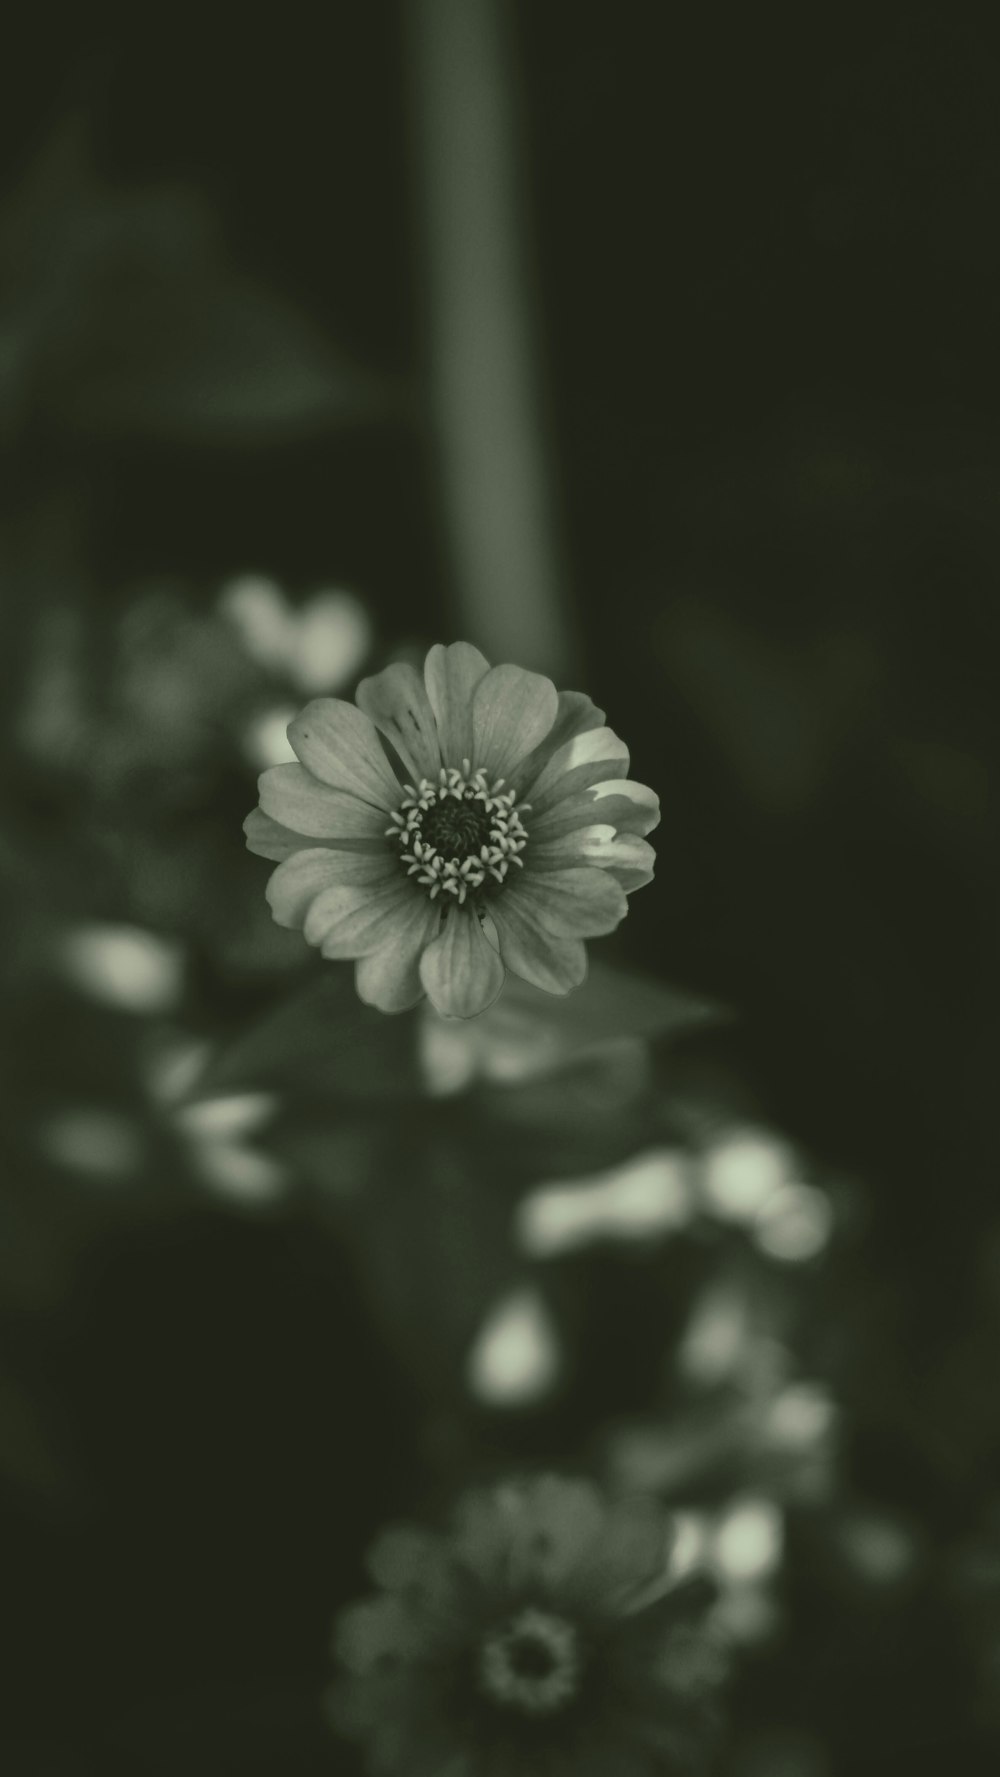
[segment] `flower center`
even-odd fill
[[[516,789],[504,791],[502,778],[490,785],[482,767],[473,773],[468,759],[462,761],[462,769],[441,767],[436,783],[424,777],[416,788],[405,784],[405,797],[385,833],[400,845],[400,860],[409,875],[434,898],[443,891],[454,896],[461,905],[469,895],[493,893],[503,884],[511,865],[523,866],[522,853],[528,837],[520,816],[528,804],[517,805]]]
[[[571,1624],[556,1616],[529,1606],[482,1644],[478,1675],[483,1691],[495,1702],[530,1716],[548,1715],[564,1707],[577,1693],[580,1663],[577,1636]]]

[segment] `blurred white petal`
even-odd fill
[[[709,1147],[702,1160],[701,1187],[709,1212],[725,1220],[747,1223],[752,1222],[770,1197],[794,1175],[794,1158],[788,1144],[767,1130],[748,1126],[731,1129]]]
[[[58,950],[62,972],[75,986],[91,998],[126,1012],[141,1014],[163,1013],[176,1007],[183,991],[184,956],[180,944],[138,927],[97,923],[79,927],[65,936]]]
[[[781,1622],[781,1610],[773,1593],[768,1587],[752,1582],[732,1584],[726,1590],[713,1611],[711,1619],[722,1638],[728,1643],[741,1643],[748,1646],[762,1642],[774,1635]],[[776,1772],[769,1770],[768,1777],[776,1777]]]
[[[289,631],[290,611],[281,588],[276,581],[262,575],[242,575],[223,586],[219,596],[219,607],[222,614],[234,627],[247,655],[259,665],[273,672],[286,671],[289,649]]]
[[[165,1105],[178,1103],[190,1095],[203,1075],[212,1051],[212,1045],[207,1041],[190,1037],[170,1037],[152,1051],[146,1059],[145,1069],[146,1085],[153,1098]]]
[[[348,591],[326,590],[316,594],[295,613],[288,654],[288,674],[296,688],[305,693],[335,693],[348,685],[357,677],[369,654],[373,643],[372,623],[365,606],[357,596]]]
[[[892,1585],[907,1577],[916,1565],[918,1554],[917,1540],[907,1526],[898,1520],[883,1514],[860,1512],[845,1518],[839,1528],[837,1540],[847,1560],[866,1580],[876,1585]]]
[[[533,1257],[547,1257],[601,1240],[638,1240],[654,1238],[685,1226],[693,1214],[694,1202],[689,1163],[683,1155],[671,1149],[654,1149],[642,1153],[619,1166],[592,1177],[539,1187],[519,1205],[516,1220],[516,1234],[522,1248]]]
[[[195,1150],[196,1165],[206,1185],[222,1197],[252,1205],[269,1203],[281,1197],[288,1187],[288,1176],[285,1168],[276,1160],[259,1150],[224,1140],[213,1140],[200,1143]]]
[[[462,1091],[476,1076],[476,1053],[472,1025],[443,1019],[433,1008],[425,1005],[421,1009],[417,1030],[418,1061],[427,1091],[434,1097],[446,1097]]]
[[[529,1405],[547,1394],[554,1385],[560,1366],[558,1335],[549,1310],[539,1292],[527,1286],[511,1293],[494,1306],[476,1337],[467,1357],[466,1374],[470,1391],[489,1406],[515,1408]]]
[[[670,1570],[675,1579],[684,1578],[706,1561],[711,1543],[710,1523],[706,1513],[690,1510],[681,1510],[674,1514],[675,1538],[671,1555]]]
[[[831,1203],[827,1195],[818,1188],[798,1183],[788,1183],[773,1194],[757,1213],[754,1234],[757,1244],[768,1256],[792,1263],[806,1261],[818,1255],[826,1245],[832,1233],[834,1217]]]
[[[766,1415],[765,1433],[769,1443],[790,1451],[807,1450],[827,1437],[836,1423],[837,1409],[827,1390],[820,1383],[800,1382],[789,1385],[777,1396]]]
[[[143,1158],[143,1141],[140,1129],[125,1115],[96,1108],[83,1107],[59,1111],[50,1116],[38,1131],[39,1146],[47,1158],[60,1165],[96,1178],[118,1179],[138,1171]]]
[[[717,1522],[712,1544],[712,1558],[724,1580],[736,1582],[759,1580],[773,1573],[780,1564],[783,1546],[783,1520],[781,1511],[773,1500],[746,1496],[732,1502]]]
[[[745,1292],[726,1281],[705,1289],[696,1303],[678,1351],[677,1361],[679,1372],[689,1380],[703,1386],[718,1384],[743,1365],[751,1339],[751,1328],[749,1306]]]
[[[241,735],[241,743],[244,754],[250,764],[259,771],[281,764],[294,762],[296,756],[287,736],[287,726],[297,713],[295,706],[287,705],[261,711],[248,722]]]
[[[259,1131],[271,1118],[277,1107],[277,1097],[271,1093],[260,1091],[218,1097],[183,1106],[176,1114],[178,1124],[184,1133],[195,1140],[234,1140]]]

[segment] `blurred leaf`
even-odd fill
[[[570,1057],[560,1069],[513,1085],[482,1085],[474,1096],[475,1112],[503,1157],[503,1176],[508,1185],[532,1186],[547,1178],[556,1178],[607,1166],[634,1154],[655,1139],[658,1110],[649,1055],[643,1043],[619,1040],[599,1048],[590,1047]]]
[[[229,268],[217,250],[167,270],[168,228],[161,251],[151,250],[149,263],[118,272],[101,324],[93,329],[73,380],[52,391],[52,408],[60,421],[73,428],[112,434],[142,435],[182,444],[258,444],[381,417],[387,397],[372,378],[335,349],[290,301]],[[158,199],[149,199],[146,207],[154,214]]]
[[[705,596],[677,600],[659,621],[660,646],[667,672],[727,758],[728,763],[754,801],[778,813],[798,809],[820,790],[875,708],[877,667],[865,632],[834,624],[797,647],[773,642]]]
[[[0,1481],[46,1507],[63,1506],[72,1490],[66,1455],[60,1446],[48,1414],[33,1392],[7,1371],[0,1370]]]
[[[61,122],[0,214],[0,427],[12,428],[30,411],[58,426],[116,437],[139,437],[182,444],[257,444],[383,417],[390,393],[376,377],[341,353],[291,301],[259,284],[233,264],[215,218],[198,192],[179,185],[136,189],[106,184],[94,167],[86,117],[78,113]]]
[[[653,1039],[724,1021],[729,1014],[719,1005],[592,957],[584,985],[566,996],[549,995],[511,976],[496,1009],[497,1021],[519,1017],[536,1029],[552,1033],[552,1065],[559,1065],[577,1053],[621,1037]],[[476,1026],[488,1028],[493,1009]]]
[[[370,1292],[373,1311],[384,1321],[402,1356],[433,1394],[461,1387],[468,1350],[488,1312],[521,1275],[522,1263],[513,1250],[507,1201],[446,1128],[431,1129],[416,1143],[409,1128],[403,1126],[383,1145],[380,1167],[346,1225]]]
[[[201,1091],[212,1094],[245,1086],[282,1086],[301,1096],[328,1098],[331,1093],[358,1100],[419,1097],[423,1087],[416,1063],[413,1020],[407,1016],[388,1017],[361,1003],[355,993],[353,964],[322,964],[320,974],[221,1052],[201,1083]]]
[[[439,1020],[426,1006],[415,1016],[388,1017],[360,1003],[354,990],[353,965],[324,964],[321,975],[226,1049],[209,1072],[212,1091],[247,1084],[283,1084],[305,1094],[334,1090],[358,1098],[443,1096],[437,1075],[428,1071],[424,1030],[429,1019],[435,1038],[461,1050],[457,1086],[502,1084],[503,1120],[546,1124],[575,1117],[591,1125],[632,1104],[645,1070],[626,1038],[650,1038],[720,1019],[722,1012],[707,1003],[601,964],[577,993],[564,999],[535,990],[511,977],[497,1007],[469,1022]],[[534,1084],[541,1095],[536,1105],[529,1089]],[[580,1062],[587,1062],[588,1075],[579,1075]]]

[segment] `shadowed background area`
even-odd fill
[[[995,906],[988,785],[996,744],[1000,449],[997,58],[990,42],[929,6],[813,13],[422,1],[328,8],[324,40],[244,18],[238,32],[120,9],[33,8],[0,69],[0,529],[4,772],[0,1026],[5,1051],[0,1202],[0,1492],[14,1684],[0,1739],[12,1777],[359,1770],[320,1717],[330,1619],[364,1584],[362,1550],[385,1520],[436,1508],[474,1476],[545,1463],[651,1491],[682,1515],[688,1560],[713,1570],[740,1654],[721,1771],[739,1777],[992,1770],[997,1748],[1000,1231],[994,1200]],[[301,703],[457,634],[589,691],[631,746],[633,774],[661,794],[657,873],[575,1003],[520,999],[467,1030],[365,1016],[340,965],[323,967],[267,916],[264,867],[241,848],[256,772],[287,757],[283,726]]]

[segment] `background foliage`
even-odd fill
[[[261,864],[243,853],[240,821],[295,705],[456,630],[422,383],[405,39],[395,6],[334,7],[331,51],[244,17],[238,35],[127,12],[34,8],[0,74],[0,521],[4,761],[0,1258],[0,1490],[14,1687],[1,1732],[14,1777],[351,1770],[319,1717],[330,1618],[363,1585],[361,1551],[385,1519],[433,1509],[474,1477],[541,1463],[651,1489],[681,1515],[689,1558],[714,1571],[739,1655],[724,1770],[738,1777],[992,1770],[998,1745],[1000,1233],[992,1188],[995,887],[988,842],[997,658],[997,64],[985,40],[928,6],[808,14],[547,4],[513,10],[538,319],[582,681],[631,742],[635,775],[660,790],[659,873],[577,998],[563,1004],[516,991],[469,1030],[375,1016],[266,915]]]

